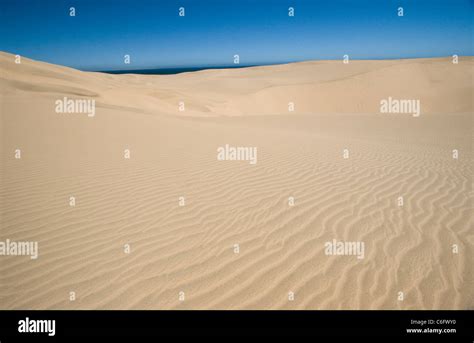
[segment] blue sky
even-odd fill
[[[265,64],[317,59],[340,59],[346,53],[353,59],[374,59],[448,56],[453,54],[473,56],[473,0],[257,0],[32,0],[0,0],[0,50],[40,60],[87,70],[142,69],[153,68],[232,65],[234,54],[239,54],[241,65]],[[125,65],[122,58],[126,54],[131,55],[131,65]],[[178,17],[178,9],[185,6],[186,17]],[[70,6],[76,7],[76,17],[69,17]],[[295,17],[288,17],[289,6],[295,7]],[[398,6],[404,7],[404,17],[397,17]]]

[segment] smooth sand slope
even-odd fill
[[[35,261],[26,256],[0,256],[0,309],[459,309],[474,308],[473,151],[473,58],[461,58],[457,66],[448,58],[381,61],[320,61],[230,70],[213,70],[164,76],[116,75],[83,72],[23,58],[21,64],[15,64],[13,54],[0,53],[1,162],[0,167],[0,241],[38,241],[40,255]],[[380,101],[387,98],[420,99],[422,115],[380,114]],[[96,116],[55,113],[55,101],[62,98],[96,100]],[[365,242],[365,257],[325,255],[325,243],[335,240]],[[227,145],[258,148],[258,162],[217,160],[217,148]],[[76,207],[69,206],[70,196],[76,197]],[[288,102],[294,102],[295,112],[288,112]],[[404,196],[404,206],[398,207],[398,196]],[[295,206],[288,206],[288,197],[295,197]],[[453,148],[459,150],[459,159],[452,158]],[[15,159],[15,149],[21,149],[21,159]],[[130,149],[130,159],[124,159],[124,149]],[[181,195],[185,198],[185,206],[178,206]],[[124,244],[130,244],[130,254],[124,252]],[[185,111],[179,111],[179,102],[184,101]],[[349,150],[349,158],[343,158],[343,149]],[[77,298],[70,302],[70,292],[75,292]],[[288,293],[294,292],[294,300],[289,302]],[[239,254],[234,252],[234,244],[239,244]],[[453,244],[460,250],[453,254]]]

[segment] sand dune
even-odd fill
[[[15,64],[13,54],[0,53],[1,167],[0,202],[0,241],[38,241],[40,255],[34,260],[26,256],[0,256],[0,308],[11,309],[474,309],[474,260],[473,201],[473,57],[463,57],[457,65],[448,58],[379,61],[318,61],[228,70],[211,70],[173,75],[113,75],[85,72],[22,58],[22,64]],[[387,98],[420,99],[422,115],[380,113],[380,101]],[[96,116],[55,112],[55,101],[63,98],[96,100]],[[258,148],[258,162],[217,160],[216,149],[226,145]],[[326,241],[365,242],[365,257],[326,255]],[[15,149],[21,149],[21,159],[15,159]],[[124,149],[130,149],[130,159],[124,159]],[[453,159],[453,148],[459,151],[459,159]],[[185,197],[185,206],[179,206],[179,197]],[[124,252],[124,244],[130,244],[130,254]],[[288,197],[294,197],[294,207],[288,204]],[[77,200],[75,206],[70,206],[71,195]],[[403,206],[398,206],[398,196],[403,196]],[[75,292],[76,299],[70,302],[70,292]],[[453,253],[453,244],[458,245],[459,253]],[[294,111],[287,110],[290,102],[294,103]],[[186,110],[178,110],[182,100]]]

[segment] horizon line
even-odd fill
[[[212,69],[225,69],[242,68],[253,67],[270,66],[316,61],[333,61],[344,60],[340,57],[338,58],[312,59],[307,59],[272,62],[260,62],[241,64],[203,64],[181,65],[166,66],[144,67],[125,69],[115,69],[93,68],[70,67],[72,68],[88,72],[119,73],[125,73],[129,71],[141,71],[164,70],[162,71],[177,69],[197,69],[201,70]],[[351,58],[349,54],[349,61],[368,61],[372,60],[376,61],[391,60],[425,59],[434,58],[450,58],[456,55],[459,57],[474,57],[474,55],[461,55],[453,53],[452,55],[423,56],[407,57],[399,57],[379,58],[375,57],[369,58],[370,57]]]
[[[93,72],[115,74],[133,74],[137,72],[141,72],[140,74],[158,74],[160,73],[152,73],[152,71],[164,71],[163,75],[170,74],[168,75],[181,73],[217,69],[234,69],[271,66],[299,63],[318,61],[342,61],[342,58],[312,59],[295,60],[289,61],[271,62],[240,64],[212,64],[190,65],[184,65],[170,66],[128,69],[114,69],[92,68],[87,68],[75,67],[32,58],[27,56],[1,50],[0,51],[1,52],[15,56],[18,55],[22,57],[25,57],[31,60],[69,68],[85,72]],[[466,55],[451,54],[453,55],[429,56],[405,57],[381,58],[351,58],[349,54],[349,61],[378,61],[428,59],[441,58],[451,58],[456,55],[460,58],[465,57],[474,57],[474,55]],[[170,72],[174,70],[178,72]]]
[[[333,59],[311,59],[288,61],[247,64],[219,64],[215,65],[211,64],[207,65],[196,65],[174,66],[144,68],[128,69],[115,69],[103,70],[105,69],[90,70],[75,68],[76,69],[87,72],[95,72],[115,74],[124,74],[138,72],[142,72],[139,74],[145,74],[150,71],[150,74],[157,74],[151,71],[162,71],[164,72],[169,71],[169,73],[163,73],[164,75],[169,74],[176,74],[181,73],[217,69],[235,69],[257,67],[273,66],[289,64],[322,61],[341,61],[344,59],[338,58]],[[456,55],[460,58],[465,57],[474,57],[474,55],[461,55],[453,54],[454,55],[448,55],[424,57],[414,57],[392,58],[349,58],[350,61],[384,61],[407,60],[424,59],[447,58],[451,58]],[[173,70],[178,71],[173,73]]]

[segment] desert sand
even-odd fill
[[[0,256],[0,309],[463,309],[474,308],[473,151],[473,57],[461,57],[457,65],[447,58],[371,61],[313,61],[273,66],[203,71],[173,75],[116,75],[86,72],[23,58],[17,65],[13,54],[0,53],[1,169],[0,178],[0,241],[38,241],[38,259],[23,256]],[[380,100],[388,98],[420,99],[422,115],[380,113]],[[55,113],[55,101],[62,98],[96,100],[96,116],[77,113]],[[226,145],[258,148],[258,162],[218,160],[216,150]],[[365,242],[365,257],[325,254],[325,243],[335,240]],[[129,149],[130,159],[124,158],[124,150]]]

